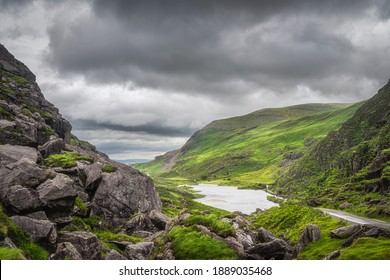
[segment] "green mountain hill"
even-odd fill
[[[217,181],[221,184],[231,184],[249,187],[256,187],[274,183],[277,178],[296,160],[302,156],[317,142],[322,139],[331,131],[338,129],[348,119],[352,116],[362,103],[352,104],[308,104],[279,108],[261,110],[242,116],[214,121],[195,133],[182,148],[157,157],[153,161],[135,165],[136,168],[153,176],[169,178],[182,177],[197,180]]]
[[[329,133],[327,137],[318,143],[315,147],[292,166],[285,175],[280,178],[276,188],[278,192],[286,196],[306,198],[312,205],[323,205],[344,208],[352,212],[375,216],[381,215],[390,216],[389,192],[390,180],[390,81],[376,95],[362,105],[350,119],[344,123],[338,131]]]

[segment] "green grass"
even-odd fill
[[[24,258],[21,250],[16,248],[8,248],[0,247],[0,260],[23,260]]]
[[[172,248],[176,259],[180,259],[201,260],[230,260],[237,259],[238,257],[235,251],[229,247],[226,243],[212,238],[205,234],[196,230],[194,226],[187,228],[177,226],[170,231],[168,235],[169,239],[172,243]]]
[[[21,112],[22,114],[31,118],[32,116],[32,112],[29,110],[25,108],[21,110]]]
[[[28,87],[30,84],[30,82],[24,78],[20,76],[16,75],[4,70],[1,70],[3,75],[9,79],[14,81],[16,82],[18,86],[23,87]]]
[[[156,179],[162,177],[167,178],[178,177],[213,182],[217,181],[221,184],[248,187],[256,186],[260,184],[274,184],[284,168],[288,155],[301,155],[310,149],[306,144],[311,139],[317,140],[325,137],[327,133],[340,127],[342,123],[350,117],[361,104],[350,106],[343,104],[308,104],[277,109],[265,109],[244,116],[215,121],[195,133],[183,147],[175,160],[175,165],[171,169],[167,164],[176,153],[172,152],[162,156],[151,162],[133,165],[137,168]]]
[[[57,167],[61,167],[66,169],[74,167],[78,164],[76,162],[79,160],[84,160],[92,163],[93,159],[87,156],[82,156],[74,152],[63,152],[65,153],[51,155],[44,161],[46,166]]]
[[[222,221],[217,215],[213,214],[208,214],[210,215],[192,215],[182,222],[185,226],[198,225],[203,225],[210,229],[212,231],[223,237],[232,236],[236,233],[233,227],[230,223]]]
[[[2,207],[0,205],[0,231],[2,237],[8,236],[12,241],[21,251],[26,258],[30,259],[41,260],[45,260],[49,257],[48,253],[45,249],[38,245],[33,242],[29,234],[25,231],[20,228],[10,219],[7,216],[3,211]]]
[[[75,206],[77,206],[80,210],[83,215],[86,215],[88,211],[88,208],[80,197],[76,197],[75,202]]]
[[[100,240],[105,242],[112,241],[125,241],[133,243],[138,243],[143,241],[143,238],[138,236],[131,236],[124,234],[115,233],[108,231],[97,231],[93,233],[100,239]]]
[[[116,171],[117,169],[116,167],[112,165],[107,164],[103,166],[102,169],[103,172],[111,173]]]
[[[340,255],[339,259],[346,260],[390,260],[390,239],[377,238],[373,238],[365,237],[366,238],[361,238],[357,240],[349,247],[341,251],[341,255]]]

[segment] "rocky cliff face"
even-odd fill
[[[0,237],[2,245],[9,244],[5,247],[20,247],[19,242],[9,229],[16,224],[28,233],[33,241],[44,247],[55,259],[68,258],[95,259],[101,258],[102,250],[100,241],[92,232],[90,227],[84,231],[68,232],[63,230],[75,229],[74,222],[91,218],[98,220],[102,230],[117,229],[126,224],[133,215],[147,215],[151,212],[161,213],[161,201],[150,178],[128,166],[113,161],[89,144],[79,140],[71,134],[71,125],[63,118],[55,107],[45,99],[35,80],[35,75],[22,63],[16,59],[0,44],[0,199],[4,211],[11,219],[5,218],[1,222],[2,233]]]

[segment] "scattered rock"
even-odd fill
[[[133,244],[126,247],[124,254],[125,257],[130,260],[147,260],[150,255],[153,249],[153,242],[143,242],[141,243]]]
[[[64,139],[56,138],[47,142],[42,146],[41,145],[38,149],[44,159],[54,154],[58,154],[65,148],[65,144],[63,140]]]
[[[345,202],[339,205],[340,210],[341,208],[342,210],[350,207],[353,206],[352,204],[348,202]]]
[[[82,260],[82,257],[73,244],[69,242],[63,242],[58,244],[55,253],[53,253],[50,257],[51,260]]]
[[[152,210],[149,214],[148,216],[152,223],[159,229],[165,229],[166,225],[172,218],[169,217],[156,210]]]
[[[276,239],[277,237],[270,232],[265,229],[261,227],[258,231],[258,241],[263,243],[268,242],[269,242]]]
[[[236,232],[235,236],[238,242],[240,242],[245,250],[254,245],[255,243],[255,238],[252,236],[254,236],[253,232],[252,234],[245,230],[241,228],[238,228],[235,230]]]
[[[33,219],[25,216],[12,216],[11,218],[13,222],[21,228],[30,233],[33,240],[50,251],[54,250],[56,245],[57,237],[57,232],[55,228],[54,224],[49,221]]]
[[[128,221],[123,227],[126,233],[130,235],[137,231],[142,231],[146,230],[151,229],[153,228],[153,224],[147,215],[143,214],[142,214],[135,216]]]
[[[118,252],[115,250],[113,249],[106,255],[105,260],[127,260],[127,258],[126,258]]]
[[[101,250],[102,246],[98,238],[94,234],[85,232],[59,232],[59,238],[58,238],[60,242],[70,242],[77,250],[81,256],[83,260],[97,260],[101,259]]]
[[[38,208],[41,204],[39,197],[38,192],[33,189],[29,188],[22,187],[21,185],[16,185],[8,188],[8,191],[4,199],[5,206],[13,212],[17,214],[24,212],[31,212]]]
[[[349,226],[341,227],[331,231],[330,233],[330,237],[333,238],[338,238],[343,239],[349,237],[361,229],[361,226],[359,225],[353,225]]]
[[[15,122],[10,121],[2,119],[0,119],[0,129],[2,129],[2,131],[13,131],[16,124]]]
[[[308,224],[303,231],[295,248],[294,254],[295,256],[300,252],[301,252],[304,246],[309,243],[318,241],[321,237],[321,232],[319,226],[314,224]]]
[[[293,249],[287,242],[281,239],[277,238],[269,242],[257,244],[251,247],[247,250],[247,253],[251,255],[258,255],[264,258],[265,259],[272,259],[283,260],[288,252],[289,255],[290,254],[292,253]]]
[[[333,260],[339,257],[341,252],[340,250],[337,250],[331,253],[326,257],[325,256],[324,260]]]
[[[94,192],[99,185],[101,181],[102,177],[102,165],[99,163],[93,163],[95,164],[87,165],[83,165],[79,168],[80,176],[83,186],[87,192]]]

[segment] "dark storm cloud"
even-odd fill
[[[185,128],[164,127],[159,123],[149,123],[144,125],[130,126],[132,125],[127,126],[115,124],[98,122],[94,120],[76,120],[69,117],[68,119],[71,121],[72,125],[75,130],[93,130],[97,131],[102,130],[106,130],[106,129],[114,131],[131,132],[140,132],[153,135],[170,136],[174,137],[175,136],[189,136],[193,133],[193,129]]]
[[[274,86],[272,80],[279,80],[279,86],[272,89],[277,92],[284,92],[285,87],[291,87],[299,81],[314,85],[318,80],[331,75],[335,76],[347,73],[360,79],[363,75],[359,69],[366,68],[370,75],[372,67],[359,60],[360,53],[343,34],[336,32],[339,24],[351,18],[363,16],[372,9],[379,13],[389,8],[386,1],[233,1],[105,1],[95,0],[93,4],[93,13],[87,17],[80,18],[71,24],[59,20],[49,29],[50,43],[49,61],[63,73],[81,73],[91,81],[102,83],[112,83],[131,82],[136,86],[154,88],[177,92],[232,95],[238,92],[246,94],[262,87]],[[382,76],[375,78],[383,79],[389,74],[384,70]]]

